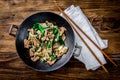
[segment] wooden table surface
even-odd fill
[[[63,79],[70,80],[89,79],[119,79],[120,77],[120,29],[120,0],[58,0],[59,5],[63,8],[61,9],[65,9],[68,7],[73,4],[76,6],[80,6],[83,11],[99,34],[103,39],[108,39],[109,41],[109,46],[108,48],[104,50],[119,66],[117,68],[115,67],[107,60],[109,62],[105,65],[108,70],[109,70],[109,74],[107,74],[100,68],[95,71],[87,71],[82,63],[72,57],[71,59],[66,65],[59,69],[55,71],[51,72],[47,72],[47,73],[36,71],[30,68],[25,64],[23,62],[18,55],[16,51],[15,44],[15,38],[9,35],[8,33],[10,26],[10,25],[14,24],[16,25],[20,25],[23,20],[29,16],[35,13],[43,11],[49,11],[54,12],[59,14],[58,10],[55,6],[53,2],[53,0],[0,0],[0,80],[26,80],[41,80],[48,79],[46,80]]]

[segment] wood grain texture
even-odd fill
[[[106,66],[110,73],[111,74],[105,74],[103,70],[100,67],[98,70],[94,71],[87,71],[85,68],[84,64],[78,61],[73,58],[64,66],[56,71],[45,73],[37,71],[34,70],[30,68],[25,64],[23,62],[19,57],[16,51],[15,44],[15,38],[11,36],[8,35],[8,30],[9,32],[10,25],[14,24],[16,25],[20,25],[23,20],[29,16],[35,13],[43,11],[49,11],[57,13],[59,13],[53,2],[53,0],[0,0],[0,80],[4,79],[5,80],[33,80],[31,79],[38,80],[54,80],[59,79],[70,80],[89,79],[119,79],[120,77],[120,30],[120,5],[119,7],[120,0],[57,0],[59,5],[64,9],[68,7],[73,4],[77,6],[80,6],[83,11],[99,34],[103,39],[108,39],[109,41],[109,46],[108,48],[104,50],[119,66],[118,68],[115,68],[108,60],[108,63],[104,66]]]

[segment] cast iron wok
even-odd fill
[[[68,22],[62,17],[54,13],[50,12],[42,12],[34,14],[29,17],[25,19],[19,27],[16,34],[16,48],[18,53],[20,57],[23,61],[26,64],[30,67],[36,70],[44,72],[52,71],[57,69],[61,67],[67,63],[69,61],[73,54],[75,46],[75,42],[74,38],[75,39],[73,30],[72,29]],[[46,20],[53,23],[53,24],[58,26],[59,27],[63,26],[68,30],[65,33],[67,38],[66,39],[65,44],[69,49],[67,53],[63,55],[60,59],[55,62],[55,64],[51,65],[51,66],[46,63],[42,63],[41,61],[33,62],[31,60],[29,54],[28,49],[24,48],[24,39],[26,39],[28,34],[28,29],[31,28],[32,28],[33,24],[40,22],[41,23],[45,22]],[[12,25],[12,29],[9,32],[9,34],[13,35],[12,34],[12,30],[15,26],[13,27]]]

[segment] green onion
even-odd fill
[[[49,53],[48,54],[52,61],[56,59],[57,58],[53,55]]]
[[[36,30],[40,30],[42,34],[43,37],[45,32],[45,31],[41,24],[39,23],[37,23],[33,25],[33,29]]]
[[[42,47],[43,47],[45,43],[44,42],[40,40],[40,43]]]
[[[58,29],[57,28],[53,28],[53,34],[56,35],[58,33]]]
[[[47,48],[51,48],[53,43],[52,41],[49,41],[47,47]]]
[[[35,51],[39,50],[39,47],[37,47],[36,46]]]
[[[56,51],[57,50],[53,49],[53,53],[56,53]]]
[[[41,58],[41,61],[44,63],[48,61],[44,58]]]
[[[49,28],[51,27],[47,26],[45,27],[44,28],[44,29],[49,30],[51,29]]]
[[[60,45],[65,45],[65,44],[61,36],[60,35],[59,40]]]
[[[54,41],[57,42],[59,41],[59,33],[55,35]]]

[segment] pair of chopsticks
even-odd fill
[[[114,64],[114,66],[118,67],[117,66],[117,65],[105,52],[92,40],[80,27],[68,16],[67,15],[58,5],[56,0],[54,0],[55,3],[60,12],[61,12],[69,23],[78,35],[80,37],[78,38],[82,38],[81,39],[90,51],[92,54],[94,56],[101,66],[106,73],[110,73],[108,71],[102,63],[95,54],[86,42],[81,36],[78,32],[76,28],[80,29],[78,30],[80,31],[94,44],[101,52],[109,61],[110,59],[110,62]]]

